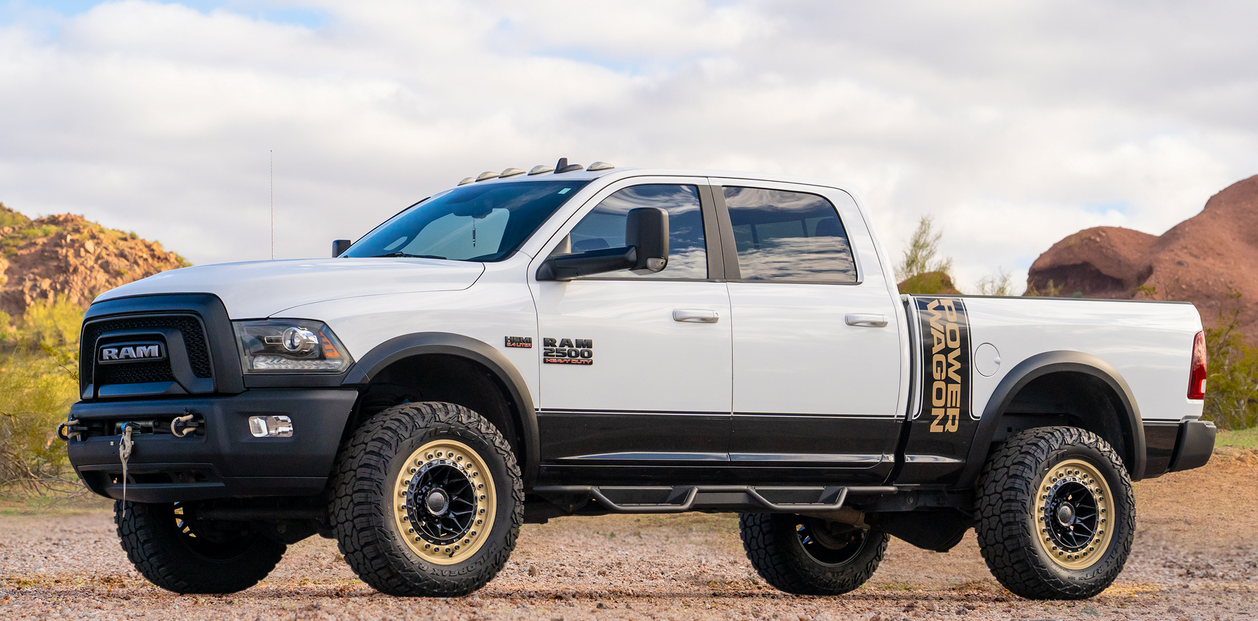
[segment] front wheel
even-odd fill
[[[181,594],[223,594],[241,591],[255,585],[272,571],[286,550],[287,546],[250,530],[246,524],[198,521],[186,513],[182,504],[152,504],[118,501],[114,504],[115,521],[121,545],[135,567],[147,580],[161,588]]]
[[[740,532],[747,556],[761,577],[774,587],[789,593],[803,595],[839,595],[858,588],[871,577],[882,559],[890,536],[879,531],[798,515],[745,513],[740,515]]]
[[[330,514],[339,546],[347,562],[363,581],[383,593],[399,596],[463,596],[480,588],[495,576],[510,556],[523,519],[523,490],[520,472],[509,444],[492,424],[466,407],[440,402],[419,402],[395,406],[381,412],[357,430],[341,451]]]
[[[982,554],[995,578],[1014,594],[1033,599],[1080,599],[1092,597],[1107,588],[1122,570],[1131,548],[1135,527],[1135,501],[1130,478],[1114,449],[1096,434],[1074,427],[1048,427],[1027,430],[1010,437],[987,461],[980,480],[977,537]]]

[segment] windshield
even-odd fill
[[[548,181],[463,186],[420,202],[395,216],[363,237],[340,256],[351,257],[413,257],[492,262],[507,258],[560,206],[589,182],[578,180]]]

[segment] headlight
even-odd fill
[[[243,371],[249,373],[339,373],[347,369],[352,362],[352,358],[330,329],[321,322],[304,320],[263,320],[233,322],[241,353]]]

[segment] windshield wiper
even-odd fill
[[[402,252],[394,252],[386,254],[375,255],[371,258],[426,258],[447,260],[447,257],[438,255],[420,254],[413,254]]]

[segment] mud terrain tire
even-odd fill
[[[184,520],[181,507],[176,504],[151,504],[128,502],[119,501],[114,502],[115,521],[121,545],[133,565],[145,578],[158,587],[180,594],[222,594],[238,592],[254,586],[272,571],[286,550],[286,545],[267,538],[258,533],[222,536],[204,529],[197,535],[198,526]]]
[[[741,537],[748,558],[761,577],[777,589],[797,595],[840,595],[858,588],[872,576],[882,559],[890,536],[875,530],[864,530],[827,523],[823,520],[788,514],[742,513],[739,521]]]
[[[488,583],[502,568],[513,549],[523,520],[524,495],[519,467],[507,441],[493,424],[465,407],[441,402],[421,402],[398,405],[382,411],[358,428],[342,448],[337,463],[329,513],[341,554],[361,579],[378,591],[395,596],[454,597],[470,594]]]
[[[1095,596],[1108,587],[1120,573],[1130,552],[1135,528],[1135,501],[1130,478],[1115,450],[1096,434],[1075,427],[1049,427],[1026,430],[1010,437],[988,460],[982,472],[976,510],[978,515],[977,540],[986,563],[996,579],[1014,594],[1031,599],[1082,599]]]

